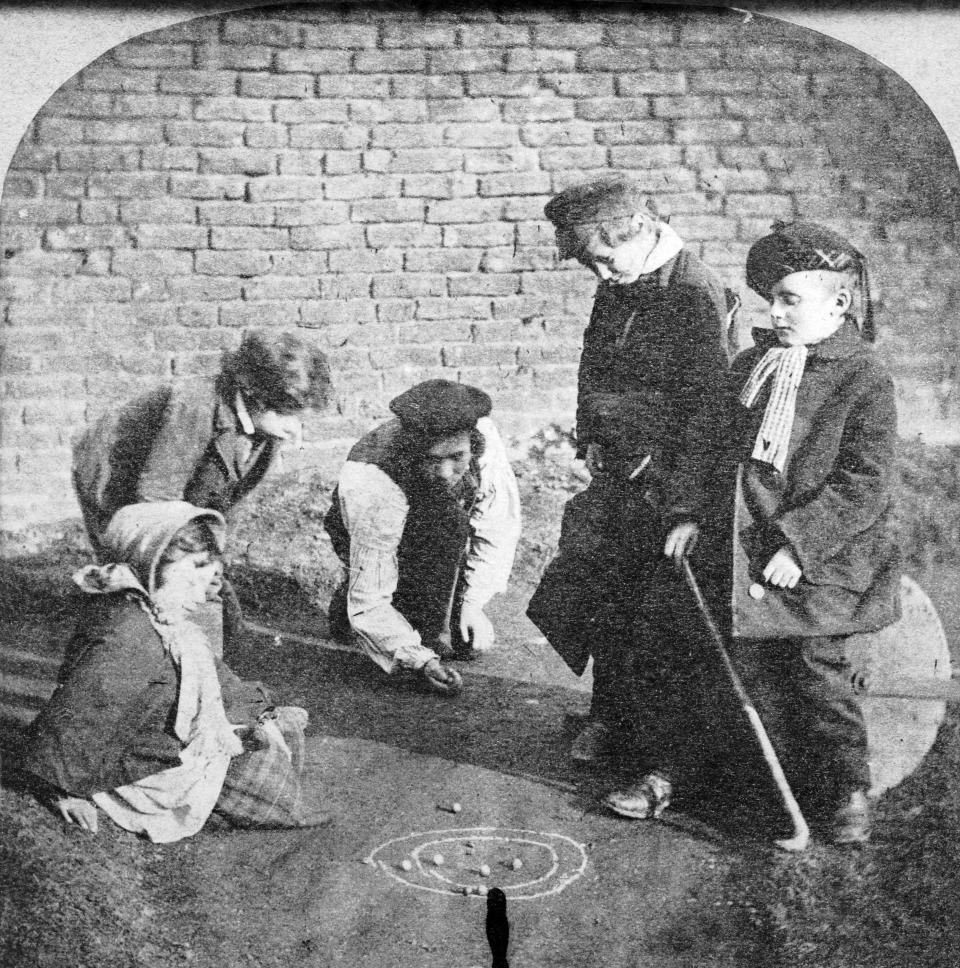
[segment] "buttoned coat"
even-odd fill
[[[225,514],[264,477],[273,460],[276,442],[268,438],[248,456],[237,444],[242,434],[236,413],[215,384],[199,388],[162,385],[105,414],[75,440],[73,451],[73,478],[87,530],[96,545],[114,513],[122,506],[144,501],[181,500]]]
[[[718,609],[722,609],[734,637],[781,638],[852,634],[880,629],[898,617],[899,555],[891,530],[897,432],[893,381],[849,320],[831,338],[810,347],[796,399],[796,410],[784,472],[750,457],[770,391],[770,380],[750,410],[739,403],[739,394],[755,364],[777,340],[770,330],[754,330],[755,346],[734,360],[727,390],[695,420],[694,447],[670,486],[669,508],[673,518],[695,517],[702,522],[702,538],[691,561],[708,576]],[[803,573],[795,589],[779,589],[764,583],[762,572],[772,555],[785,544],[791,546]]]

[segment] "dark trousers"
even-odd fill
[[[847,656],[845,635],[789,639],[734,639],[729,651],[779,756],[792,788],[805,809],[831,811],[854,791],[870,787],[866,729],[860,705],[849,683],[853,671]]]
[[[436,643],[449,643],[451,624],[458,625],[459,585],[469,532],[469,516],[455,500],[439,498],[416,501],[409,510],[398,552],[398,583],[392,599],[393,606],[420,634],[424,645],[432,649]],[[333,595],[330,607],[331,633],[344,637],[350,630],[347,614],[346,587],[342,584]],[[348,535],[346,542],[333,542],[345,565],[349,565]],[[333,526],[328,519],[328,530]]]

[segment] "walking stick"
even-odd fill
[[[785,850],[798,852],[805,849],[809,841],[809,828],[790,787],[773,746],[759,716],[746,691],[725,647],[723,636],[712,616],[688,561],[684,556],[682,563],[684,578],[695,600],[699,612],[725,668],[736,695],[756,737],[793,827],[793,837],[776,840],[776,845]]]

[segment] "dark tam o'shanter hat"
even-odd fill
[[[753,244],[749,251],[746,264],[746,279],[748,286],[769,302],[774,284],[793,273],[809,271],[829,271],[850,273],[858,280],[862,310],[857,321],[863,337],[871,341],[876,337],[865,256],[845,238],[827,227],[811,222],[801,221],[787,222],[777,221],[772,226],[773,231]]]
[[[406,431],[426,440],[436,440],[474,429],[478,420],[492,412],[492,401],[488,394],[475,387],[446,380],[436,379],[417,384],[392,400],[389,405],[390,409],[398,418]]]

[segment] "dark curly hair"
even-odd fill
[[[308,408],[323,410],[329,403],[332,390],[330,367],[325,354],[297,333],[289,331],[274,333],[256,330],[244,331],[238,350],[225,354],[219,382],[227,399],[237,391],[241,392],[248,404],[255,408],[283,413],[296,413]]]

